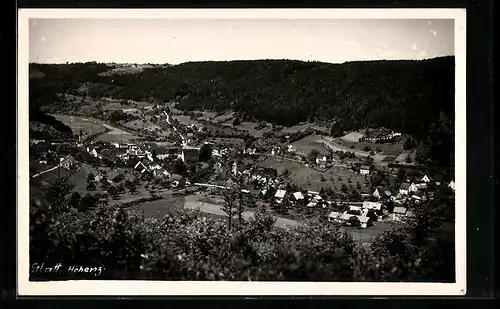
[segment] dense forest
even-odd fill
[[[41,88],[47,96],[47,91],[75,93],[85,82],[87,94],[93,97],[107,96],[119,99],[177,101],[179,109],[188,110],[202,109],[217,111],[232,110],[238,112],[242,120],[248,119],[263,120],[282,125],[289,126],[305,121],[322,120],[335,123],[335,129],[348,131],[365,127],[383,127],[399,131],[428,142],[429,150],[443,157],[435,160],[442,163],[450,160],[449,153],[454,143],[446,128],[454,129],[454,57],[441,57],[427,60],[374,61],[350,62],[339,64],[285,60],[234,61],[226,62],[190,62],[168,67],[146,69],[136,74],[100,76],[111,68],[106,65],[94,62],[63,65],[31,64],[32,69],[45,77],[31,79],[31,90],[39,93]],[[50,103],[47,97],[33,98],[32,104],[38,106]],[[446,140],[433,141],[438,135],[440,139],[447,134]],[[439,145],[437,149],[432,145]]]

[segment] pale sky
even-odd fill
[[[454,19],[339,19],[333,20],[247,19],[221,20],[179,19],[30,19],[29,34],[29,44],[30,62],[45,63],[85,62],[91,61],[125,63],[164,63],[175,64],[192,61],[214,61],[268,59],[288,59],[337,63],[360,60],[397,59],[422,59],[454,55]]]

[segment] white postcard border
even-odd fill
[[[18,12],[18,64],[17,169],[17,213],[18,233],[17,260],[18,294],[22,296],[43,295],[178,295],[362,295],[464,295],[466,291],[466,103],[466,71],[466,9],[263,9],[213,9],[207,10],[195,9],[21,9]],[[455,235],[456,253],[456,283],[363,283],[351,282],[347,283],[289,282],[202,282],[188,281],[83,281],[29,282],[29,206],[28,131],[29,18],[128,18],[215,19],[403,19],[455,19],[456,96],[455,109],[456,223]]]

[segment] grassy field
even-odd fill
[[[403,225],[402,223],[390,222],[375,222],[374,225],[365,229],[360,229],[349,227],[344,227],[345,230],[352,236],[354,240],[364,243],[368,243],[372,242],[377,236],[387,231],[389,231],[395,228],[402,227]]]
[[[243,129],[249,133],[250,135],[258,138],[264,136],[262,135],[266,132],[272,131],[270,127],[269,126],[259,130],[254,129],[260,124],[257,122],[242,122],[241,125],[237,126],[238,128]]]
[[[317,142],[320,138],[320,136],[313,134],[312,134],[292,143],[292,145],[296,147],[297,148],[297,152],[303,155],[308,155],[312,149],[314,149],[318,151],[320,155],[326,155],[330,152],[329,151],[323,144]]]
[[[258,163],[259,166],[277,169],[278,174],[282,174],[285,169],[289,172],[289,178],[291,182],[302,188],[315,191],[318,191],[322,188],[330,188],[335,191],[339,191],[343,183],[344,183],[348,186],[352,185],[356,189],[358,180],[363,191],[368,188],[368,182],[366,177],[359,174],[346,171],[333,167],[326,171],[322,172],[307,167],[299,163],[286,160],[281,160],[277,158],[269,158]]]
[[[71,128],[75,134],[79,134],[81,129],[84,133],[90,133],[88,132],[97,133],[105,132],[106,128],[99,121],[94,119],[75,116],[56,114],[52,114],[56,119],[62,122],[71,127]]]
[[[356,150],[360,150],[364,151],[367,146],[376,153],[379,148],[383,155],[396,157],[404,151],[402,142],[392,143],[384,143],[384,144],[365,142],[357,142],[349,141],[344,138],[337,138],[333,140],[338,144],[347,147],[352,148]]]
[[[176,197],[170,196],[172,197],[165,197],[165,198],[136,205],[129,208],[132,210],[137,210],[144,213],[145,218],[158,217],[162,217],[168,214],[171,210],[176,209],[180,209],[184,208],[185,198],[183,197]]]

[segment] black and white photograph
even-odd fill
[[[352,10],[48,10],[25,9],[19,11],[18,76],[18,276],[21,295],[114,295],[372,295],[465,294],[465,181],[465,11],[456,9]]]

